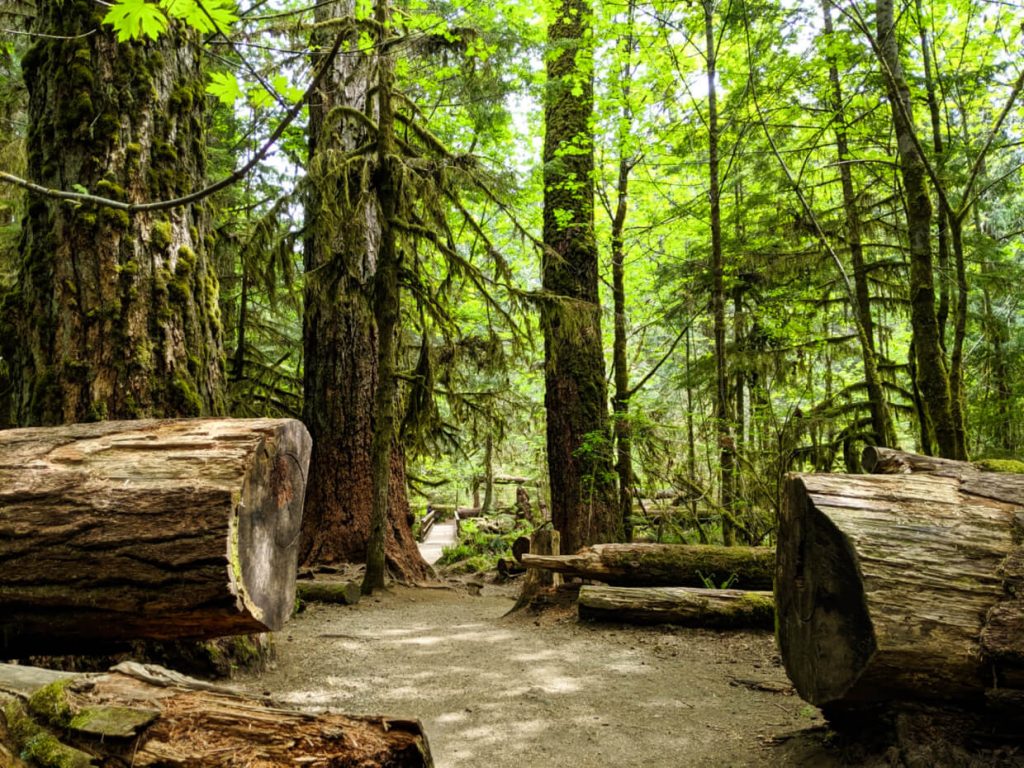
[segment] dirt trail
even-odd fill
[[[261,677],[240,681],[246,688],[300,708],[328,707],[347,713],[370,713],[419,718],[424,724],[438,768],[530,768],[540,766],[667,768],[825,764],[774,746],[780,738],[821,725],[820,715],[790,692],[770,634],[716,633],[697,630],[581,625],[568,613],[503,618],[513,602],[510,590],[486,585],[478,596],[460,590],[399,588],[355,606],[314,606],[294,618],[278,639],[277,665]]]

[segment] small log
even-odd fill
[[[512,578],[520,575],[526,572],[526,568],[514,560],[509,560],[505,558],[500,558],[497,562],[497,570],[500,576],[506,579]]]
[[[780,651],[788,673],[800,695],[817,706],[836,708],[859,707],[866,703],[898,699],[979,701],[988,688],[1022,685],[1021,670],[1024,665],[1024,615],[1008,581],[1021,550],[1016,525],[1024,494],[1009,502],[1022,478],[943,463],[935,464],[940,474],[919,472],[896,475],[795,475],[786,480],[786,502],[780,519],[776,597]],[[925,466],[914,457],[903,466]]]
[[[522,556],[530,552],[531,543],[529,536],[520,536],[512,543],[512,552],[515,559],[518,563],[522,563]]]
[[[315,602],[348,605],[354,605],[359,602],[361,595],[361,587],[359,583],[354,581],[299,581],[296,585],[296,595],[302,602]]]
[[[604,582],[616,586],[708,586],[708,581],[724,582],[735,574],[735,583],[745,589],[771,590],[775,564],[775,552],[769,547],[726,547],[706,545],[675,545],[639,543],[635,544],[603,544],[581,549],[577,554],[548,557],[533,553],[522,555],[521,562],[528,567],[548,569],[560,573]]]
[[[593,585],[584,585],[579,591],[578,610],[580,619],[640,624],[669,624],[693,627],[718,628],[752,628],[771,629],[774,624],[774,602],[771,592],[675,587],[617,587]]]
[[[201,419],[99,423],[1,431],[0,441],[0,658],[43,653],[83,653],[89,645],[138,639],[196,639],[279,630],[293,611],[298,537],[311,442],[299,421]]]
[[[188,766],[194,768],[291,765],[390,766],[397,768],[425,768],[433,765],[426,738],[418,721],[327,713],[315,714],[278,708],[270,700],[258,700],[157,667],[128,662],[102,675],[54,675],[46,671],[0,664],[0,731],[10,752],[47,765],[85,767],[95,765],[143,768],[150,766]]]

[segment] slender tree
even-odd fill
[[[547,415],[547,446],[553,520],[565,551],[574,551],[580,546],[619,537],[622,522],[615,503],[598,290],[598,262],[594,226],[593,81],[593,50],[591,9],[588,0],[560,0],[548,29],[547,86],[545,97],[543,262],[542,279],[545,296],[541,317],[545,340],[545,404]]]

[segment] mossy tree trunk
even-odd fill
[[[542,282],[547,297],[541,319],[545,337],[547,442],[553,520],[564,551],[572,552],[582,545],[613,540],[620,535],[622,521],[617,509],[612,466],[598,290],[597,250],[594,229],[593,91],[591,9],[588,0],[559,0],[548,30],[547,89],[545,98],[544,189]]]
[[[918,151],[915,141],[911,94],[902,68],[892,0],[876,0],[876,16],[878,53],[886,80],[906,201],[908,237],[909,241],[911,322],[918,384],[921,391],[925,414],[941,456],[956,459],[966,458],[962,435],[955,423],[950,385],[937,315],[931,244],[932,207],[926,183],[926,162]]]
[[[212,267],[210,218],[202,204],[164,212],[134,214],[86,205],[75,206],[30,193],[24,222],[17,284],[5,302],[3,345],[13,376],[12,415],[15,422],[26,425],[154,416],[197,416],[222,413],[224,368],[216,275]],[[206,171],[204,124],[204,85],[196,36],[174,26],[157,41],[118,43],[110,29],[100,24],[105,8],[87,0],[38,1],[33,31],[40,35],[22,62],[29,95],[28,177],[42,186],[67,190],[83,188],[101,196],[140,202],[182,195],[202,186]]]
[[[310,106],[309,132],[311,189],[307,203],[308,236],[305,243],[304,382],[304,420],[314,440],[299,557],[305,563],[366,562],[373,507],[372,447],[374,431],[374,400],[378,385],[378,333],[374,310],[374,290],[381,237],[381,214],[372,185],[372,157],[346,155],[374,140],[361,120],[341,115],[342,107],[376,116],[370,104],[372,57],[357,54],[358,42],[355,34],[331,67]],[[424,577],[429,569],[420,556],[408,522],[404,456],[396,443],[391,448],[385,532],[385,560],[395,575],[410,580]],[[317,8],[318,22],[354,15],[354,2],[345,2]]]

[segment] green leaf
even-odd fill
[[[145,0],[116,0],[104,18],[103,23],[111,25],[116,32],[118,40],[122,42],[141,38],[145,36],[155,40],[168,26],[167,18],[161,9],[156,5]]]
[[[233,73],[223,72],[215,72],[210,74],[210,81],[206,88],[206,92],[212,94],[221,102],[227,106],[233,106],[238,99],[242,96],[242,89],[236,77]]]
[[[161,0],[161,5],[171,17],[180,19],[190,26],[202,33],[226,32],[234,22],[238,19],[233,4],[227,0],[203,0],[202,6],[195,0]]]

